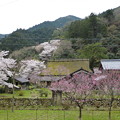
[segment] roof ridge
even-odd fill
[[[120,61],[120,59],[102,59],[101,62],[106,61]]]
[[[58,60],[48,60],[48,62],[68,62],[81,61],[89,61],[89,59],[60,59]]]

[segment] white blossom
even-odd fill
[[[44,60],[43,62],[36,60],[23,60],[23,62],[22,60],[20,64],[21,66],[19,71],[19,75],[24,78],[28,78],[30,75],[35,74],[40,74],[41,71],[45,68],[47,67],[44,65]]]
[[[43,47],[44,50],[38,55],[42,56],[47,56],[47,55],[51,56],[52,53],[56,50],[57,50],[57,49],[60,44],[60,40],[52,40],[49,42],[45,42],[41,44],[40,43],[41,47]]]
[[[17,62],[13,59],[7,58],[3,58],[8,55],[9,51],[1,51],[0,54],[0,84],[3,85],[7,85],[9,88],[9,85],[12,83],[7,83],[7,81],[9,78],[9,77],[13,76],[13,72],[10,70],[15,67],[16,63]]]

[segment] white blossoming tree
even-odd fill
[[[33,76],[40,74],[43,69],[47,67],[45,66],[44,61],[42,62],[38,60],[24,60],[20,62],[19,76],[23,77],[24,78],[28,79],[29,77],[35,75]]]
[[[40,44],[40,45],[43,49],[43,51],[39,54],[40,58],[46,58],[49,57],[47,58],[51,57],[52,53],[56,51],[57,50],[59,45],[60,45],[60,40],[52,40],[49,42],[45,42]]]
[[[6,58],[4,57],[8,55],[9,51],[1,51],[0,54],[0,85],[4,85],[10,87],[8,88],[13,88],[13,84],[7,82],[10,76],[11,78],[13,75],[13,71],[12,70],[15,66],[16,65],[16,61],[14,59]]]

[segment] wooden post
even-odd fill
[[[52,91],[52,92],[53,105],[61,105],[62,101],[62,91]]]
[[[15,103],[14,96],[14,84],[15,82],[14,77],[12,77],[13,81],[12,79],[13,84],[12,82],[13,86],[12,93],[13,91],[12,98],[12,112],[14,112],[14,101]]]

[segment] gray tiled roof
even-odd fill
[[[120,59],[105,59],[101,60],[101,63],[104,70],[120,70]]]
[[[15,78],[15,80],[20,81],[18,82],[24,83],[29,82],[29,80],[24,78]]]
[[[38,80],[43,81],[52,81],[50,82],[54,81],[57,81],[65,77],[66,76],[56,76],[47,75],[43,76],[40,76],[40,79]]]

